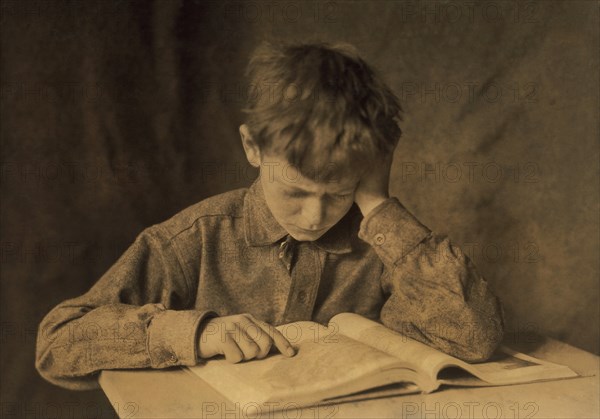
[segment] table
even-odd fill
[[[507,386],[476,388],[443,388],[431,394],[417,394],[311,407],[297,410],[292,408],[269,414],[265,411],[261,417],[306,418],[445,418],[508,418],[512,419],[531,418],[600,418],[599,357],[556,340],[540,336],[530,337],[513,342],[505,340],[507,346],[541,359],[567,365],[583,377],[571,379]],[[164,370],[108,370],[101,373],[99,383],[120,418],[234,418],[244,416],[244,411],[237,411],[235,405],[226,399],[199,378],[180,368],[173,368]]]

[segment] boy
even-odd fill
[[[239,128],[248,162],[261,170],[259,178],[250,186],[209,198],[142,232],[129,249],[85,295],[61,303],[44,318],[39,328],[36,367],[51,382],[72,389],[97,388],[97,375],[102,369],[163,367],[192,364],[222,354],[231,362],[264,358],[272,348],[292,357],[295,349],[274,326],[303,319],[325,323],[338,312],[354,312],[380,321],[388,327],[470,362],[487,359],[503,337],[502,307],[472,263],[453,243],[426,228],[387,192],[394,148],[401,134],[399,126],[401,107],[392,92],[350,46],[321,44],[276,46],[264,43],[254,54],[246,71],[256,92],[249,98],[246,123]],[[276,86],[267,95],[261,86]]]

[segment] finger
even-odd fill
[[[284,355],[290,357],[295,355],[295,350],[289,342],[282,333],[273,326],[267,323],[257,320],[254,321],[271,337],[276,348]]]
[[[249,360],[255,358],[259,354],[261,349],[255,341],[249,337],[247,333],[243,324],[236,323],[236,333],[235,331],[236,342],[239,348],[242,351],[244,360]]]
[[[267,356],[273,344],[273,340],[265,330],[259,325],[255,319],[251,318],[247,318],[246,321],[239,323],[242,325],[243,329],[251,340],[258,346],[259,350],[255,358],[261,359]]]
[[[228,362],[234,363],[238,363],[244,359],[244,355],[242,351],[239,347],[234,338],[230,333],[226,333],[222,348],[222,353],[225,357]]]

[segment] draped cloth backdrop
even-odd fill
[[[397,92],[405,109],[404,134],[396,153],[391,182],[392,193],[432,230],[447,233],[475,262],[504,303],[509,327],[517,339],[533,330],[598,353],[598,80],[599,20],[597,3],[585,1],[520,2],[302,1],[262,2],[170,1],[51,1],[2,1],[1,129],[2,157],[2,400],[15,409],[46,409],[54,402],[65,416],[70,402],[73,409],[89,407],[100,416],[112,414],[101,392],[73,393],[46,384],[33,369],[36,326],[44,314],[58,302],[85,292],[119,256],[141,230],[210,195],[249,185],[257,174],[245,161],[238,132],[247,91],[241,76],[250,51],[263,39],[343,41],[354,44]]]

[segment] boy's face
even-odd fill
[[[359,175],[338,178],[325,182],[316,182],[303,175],[282,156],[261,153],[249,134],[246,125],[241,125],[240,130],[242,140],[248,161],[254,166],[260,168],[260,181],[263,189],[266,202],[277,222],[295,239],[301,241],[315,241],[324,234],[339,221],[348,212],[354,201],[354,193],[360,179]]]
[[[260,179],[267,204],[277,222],[295,239],[301,241],[313,241],[319,238],[332,227],[348,212],[354,201],[354,192],[358,183],[358,178],[337,179],[326,183],[316,182],[304,176],[283,158],[269,155],[264,157],[260,169]]]

